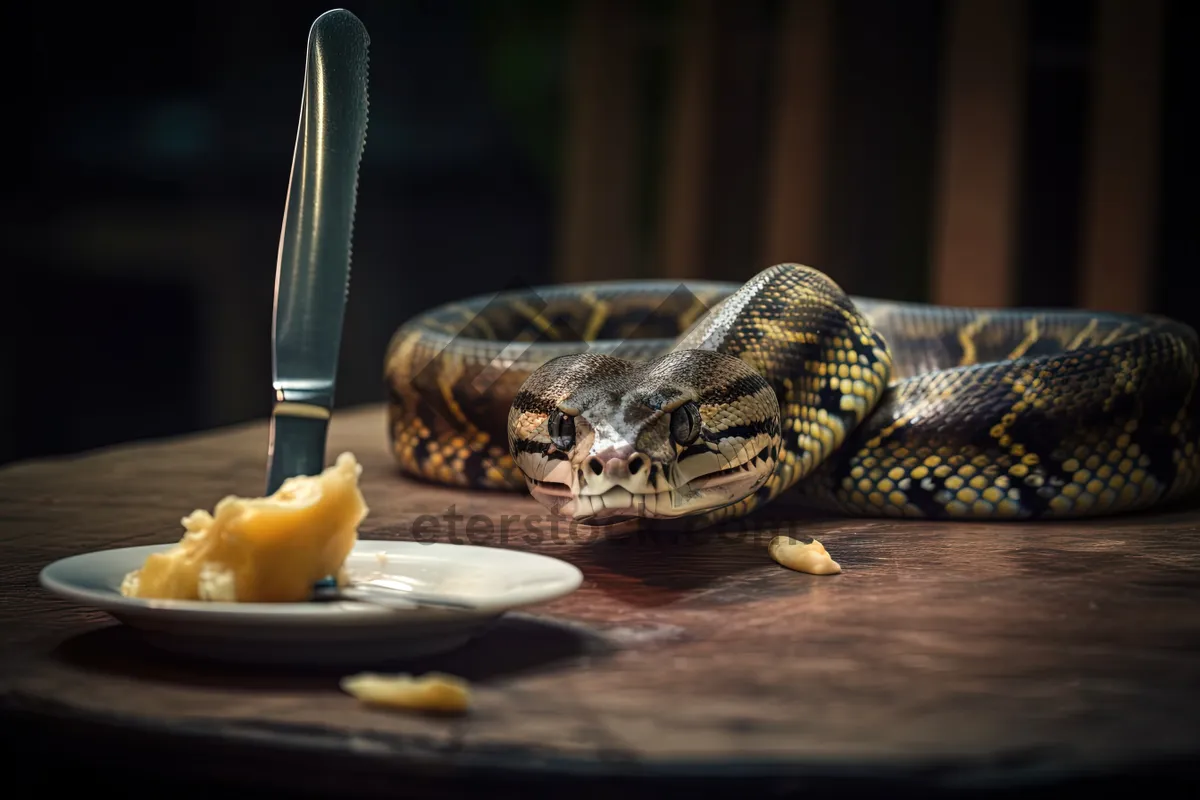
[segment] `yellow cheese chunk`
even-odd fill
[[[469,710],[470,694],[468,682],[460,678],[442,673],[431,672],[416,678],[406,674],[388,675],[372,673],[362,673],[344,678],[339,682],[342,689],[362,702],[368,705],[418,711],[444,713],[460,713]]]
[[[226,497],[217,504],[213,514],[198,509],[182,520],[186,533],[180,542],[168,551],[150,555],[141,568],[127,575],[120,592],[127,597],[238,602],[299,602],[309,599],[316,583],[331,575],[340,577],[342,566],[357,541],[357,528],[369,511],[357,484],[362,469],[352,454],[344,453],[319,475],[288,478],[272,496],[261,498]]]
[[[786,536],[777,536],[770,543],[768,547],[771,557],[778,563],[790,569],[816,575],[837,574],[841,572],[840,565],[834,561],[820,542],[814,538],[811,543],[803,543]]]

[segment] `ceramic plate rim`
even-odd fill
[[[105,548],[64,556],[44,566],[39,573],[39,582],[43,588],[64,599],[118,616],[167,617],[199,623],[260,624],[269,619],[272,624],[293,625],[317,625],[376,624],[382,620],[395,621],[399,624],[437,622],[495,616],[511,610],[556,599],[572,593],[582,584],[583,576],[578,567],[561,559],[538,553],[480,545],[363,539],[359,538],[351,555],[357,557],[372,557],[382,549],[419,547],[432,554],[455,548],[475,554],[539,563],[560,573],[559,577],[491,596],[470,596],[476,608],[470,611],[430,608],[395,610],[358,602],[226,603],[199,601],[159,601],[123,597],[116,591],[93,588],[65,578],[60,572],[106,555],[126,554],[140,562],[146,555],[172,548],[177,542]]]

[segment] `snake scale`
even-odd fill
[[[744,516],[788,490],[824,511],[855,517],[998,520],[1075,518],[1145,509],[1186,495],[1200,484],[1200,367],[1196,331],[1167,317],[1068,310],[952,308],[850,296],[825,274],[806,266],[784,263],[763,270],[745,283],[617,281],[512,290],[447,304],[418,315],[396,330],[385,362],[391,449],[404,475],[470,489],[526,489],[553,513],[593,526],[628,522],[699,527]]]

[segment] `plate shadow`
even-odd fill
[[[583,626],[512,612],[500,618],[474,639],[459,648],[441,654],[401,661],[371,662],[341,666],[313,666],[245,665],[199,660],[160,649],[145,641],[137,630],[119,623],[70,637],[57,644],[50,652],[50,659],[69,668],[141,680],[204,688],[233,688],[254,691],[336,691],[339,678],[357,671],[388,671],[418,674],[439,670],[479,684],[520,674],[564,668],[582,660],[606,657],[619,649],[602,635]]]

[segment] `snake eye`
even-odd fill
[[[556,409],[550,412],[547,421],[547,429],[549,437],[556,448],[562,451],[570,450],[573,446],[575,441],[575,426],[574,417],[564,414],[561,410]]]
[[[670,432],[672,437],[677,444],[685,447],[693,443],[698,437],[700,433],[700,416],[697,404],[689,401],[672,412],[670,418]]]

